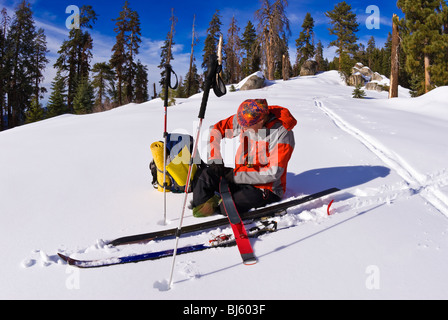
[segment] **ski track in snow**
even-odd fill
[[[433,174],[427,176],[423,175],[416,170],[400,156],[389,149],[380,142],[349,123],[327,107],[324,103],[316,98],[314,98],[314,104],[333,121],[336,126],[359,141],[380,159],[389,167],[397,172],[405,181],[408,185],[408,190],[415,194],[418,194],[426,201],[447,217],[448,217],[448,197],[439,189],[448,185],[448,172],[444,171]]]

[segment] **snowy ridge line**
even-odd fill
[[[440,173],[438,178],[433,182],[426,176],[421,174],[410,165],[402,158],[375,139],[350,124],[324,105],[324,104],[316,98],[314,100],[314,105],[324,112],[335,124],[339,128],[352,136],[358,140],[379,158],[388,166],[395,171],[408,183],[410,188],[413,189],[416,194],[420,194],[426,201],[447,217],[448,217],[448,198],[439,188],[447,185],[448,180],[444,172]]]

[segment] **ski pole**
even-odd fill
[[[212,54],[209,59],[208,73],[205,84],[201,106],[198,118],[199,118],[199,125],[198,123],[196,138],[192,155],[190,161],[189,169],[186,182],[184,199],[180,219],[179,226],[176,232],[176,239],[172,263],[170,276],[168,284],[168,289],[171,289],[173,282],[173,277],[178,248],[179,241],[183,224],[184,216],[188,198],[188,194],[194,161],[198,153],[198,144],[203,121],[209,97],[210,89],[213,87],[215,93],[218,97],[223,96],[226,92],[226,88],[222,85],[222,81],[219,77],[219,72],[221,71],[221,67],[218,63],[216,55]]]

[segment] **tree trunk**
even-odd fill
[[[342,72],[342,63],[343,47],[341,42],[339,39],[338,45],[339,43],[338,49],[339,47],[339,66],[338,71]]]
[[[154,94],[152,98],[152,99],[156,99],[157,97],[156,83],[153,83],[153,88]]]
[[[265,40],[266,62],[267,72],[267,76],[268,80],[274,80],[274,64],[272,54],[272,49],[273,51],[272,44],[272,35],[271,37],[270,32],[266,27],[264,30]]]
[[[170,19],[171,21],[171,27],[170,31],[169,40],[168,52],[167,57],[166,64],[170,64],[171,61],[172,49],[173,38],[175,30],[175,20],[174,13],[174,9],[173,7],[171,11],[172,15]],[[164,75],[167,76],[169,75]]]
[[[425,74],[425,93],[428,93],[431,89],[431,78],[429,69],[430,67],[430,59],[428,54],[426,52],[424,56]]]
[[[393,28],[391,56],[391,70],[390,85],[389,98],[394,98],[398,97],[398,87],[399,65],[399,46],[400,42],[397,22],[399,17],[394,13],[393,20]]]
[[[121,74],[117,72],[118,73],[117,77],[118,83],[117,82],[118,96],[118,105],[121,106],[123,105],[122,100],[122,79]]]
[[[341,48],[341,52],[339,56],[339,66],[338,71],[342,71],[342,50]]]

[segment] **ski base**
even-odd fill
[[[238,248],[240,252],[242,258],[245,265],[252,265],[257,263],[257,261],[244,224],[236,208],[228,183],[225,178],[221,178],[220,187],[220,191],[223,202],[223,206],[228,218],[234,234]]]

